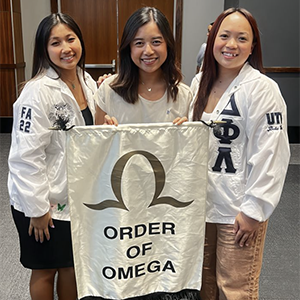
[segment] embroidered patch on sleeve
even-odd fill
[[[19,130],[26,133],[30,133],[31,132],[32,120],[33,115],[32,117],[33,111],[32,113],[32,108],[27,106],[22,106],[20,113],[19,122]]]
[[[267,123],[268,123],[267,131],[274,131],[281,130],[283,129],[282,124],[282,113],[280,112],[271,112],[266,114]]]

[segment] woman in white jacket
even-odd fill
[[[194,77],[191,87],[195,95],[189,120],[220,121],[224,122],[211,131],[208,170],[207,219],[201,299],[210,300],[225,299],[229,300],[258,299],[258,287],[264,243],[268,220],[280,199],[290,155],[287,131],[286,106],[276,83],[263,74],[261,47],[258,28],[255,20],[249,12],[243,9],[231,8],[222,13],[215,21],[209,36],[202,71]]]
[[[20,237],[21,261],[23,266],[33,270],[30,282],[30,292],[33,300],[53,300],[54,288],[54,279],[57,272],[57,291],[60,300],[76,300],[76,286],[74,273],[69,214],[69,208],[67,200],[67,186],[65,144],[65,131],[49,129],[67,129],[73,125],[94,125],[95,104],[92,97],[97,88],[95,81],[84,71],[85,51],[82,35],[78,26],[70,16],[58,13],[50,15],[42,20],[37,30],[35,42],[32,79],[28,81],[14,105],[14,118],[11,147],[8,161],[9,165],[8,187],[13,216]]]

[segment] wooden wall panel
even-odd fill
[[[157,0],[146,0],[142,1],[138,0],[119,0],[119,36],[121,40],[122,33],[127,20],[133,12],[142,7],[149,6],[155,7],[162,11],[167,18],[170,24],[172,30],[173,30],[173,26],[174,4],[174,0],[163,0],[165,1]]]
[[[51,5],[50,3],[51,9],[51,13],[57,13],[58,11],[58,4],[57,0],[50,0]]]
[[[16,77],[17,83],[16,81],[17,87],[17,91],[18,95],[16,96],[19,96],[20,85],[22,85],[25,81],[25,71],[24,73],[25,67],[25,63],[21,64],[18,64],[17,66],[16,73]]]
[[[0,110],[1,126],[3,116],[5,121],[7,117],[11,118],[13,114],[13,104],[18,96],[17,92],[19,84],[25,80],[25,67],[23,49],[21,14],[20,0],[1,0],[0,9],[0,87]]]
[[[71,1],[61,0],[61,11],[70,15],[73,17],[81,29],[83,35],[86,48],[86,64],[111,64],[112,60],[117,58],[117,47],[116,40],[117,42],[116,4],[116,0],[99,0]],[[113,44],[109,41],[114,41]]]
[[[10,11],[10,0],[1,0],[0,3],[0,9],[1,13],[3,11]]]
[[[181,65],[182,47],[182,32],[183,14],[183,0],[177,0],[176,3],[176,23],[175,27],[176,27],[175,37],[176,45],[175,44],[176,49],[176,53],[177,61],[179,65],[180,70],[181,69]]]
[[[12,0],[12,6],[13,12],[15,12],[21,14],[21,7],[20,0]]]
[[[16,44],[15,51],[15,64],[24,63],[24,55],[23,46],[22,27],[21,14],[19,13],[14,13],[13,16],[14,28],[14,32],[15,46]]]
[[[13,39],[11,27],[11,17],[10,12],[0,12],[0,54],[1,52],[0,59],[0,64],[13,64],[14,62],[13,49]]]
[[[3,117],[13,116],[13,104],[17,97],[16,93],[15,72],[13,68],[9,69],[0,69],[0,88],[1,86],[0,93],[1,96],[0,101],[0,116]]]

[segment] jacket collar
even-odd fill
[[[46,78],[49,80],[46,80],[45,84],[50,86],[53,87],[59,88],[63,90],[67,89],[66,88],[66,86],[64,83],[60,78],[56,71],[51,67],[49,67],[45,72],[46,74]],[[80,82],[82,83],[83,79],[82,73],[82,69],[81,68],[77,66],[77,73],[79,77]]]
[[[237,92],[242,86],[244,84],[252,81],[257,79],[262,74],[251,66],[250,66],[248,62],[246,62],[240,71],[238,75],[232,82],[222,96],[214,110],[211,116],[212,120],[217,120],[223,111],[229,104],[229,103],[232,99],[233,94]]]

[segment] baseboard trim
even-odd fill
[[[300,142],[300,126],[289,126],[288,129],[289,142],[292,144],[299,144]]]
[[[11,133],[12,129],[13,119],[12,117],[0,117],[0,133]]]

